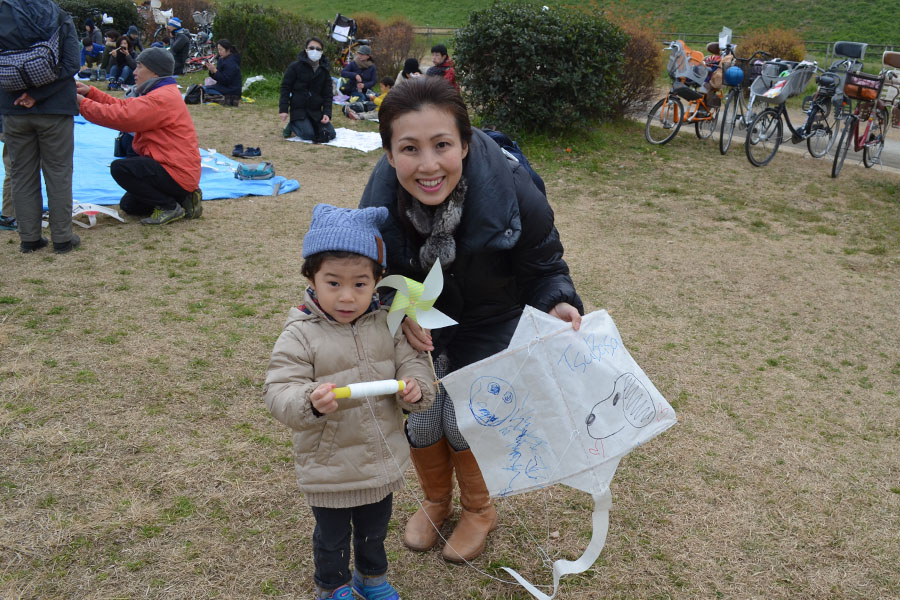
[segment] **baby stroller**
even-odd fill
[[[355,20],[337,13],[331,28],[331,37],[336,41],[342,43],[350,42],[355,38],[357,27]]]

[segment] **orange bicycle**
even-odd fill
[[[694,123],[697,137],[701,139],[708,139],[715,131],[722,97],[721,90],[707,91],[709,77],[719,67],[715,65],[707,66],[703,61],[702,52],[690,50],[681,39],[665,44],[671,52],[667,70],[673,81],[673,86],[664,98],[658,101],[651,109],[647,117],[645,128],[645,138],[652,144],[665,144],[675,137],[683,123]],[[687,102],[687,110],[682,101]]]

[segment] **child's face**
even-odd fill
[[[340,323],[350,323],[366,312],[371,304],[376,282],[372,262],[369,258],[361,256],[349,258],[328,258],[323,261],[320,268],[315,274],[310,286],[316,292],[316,296],[322,309]]]

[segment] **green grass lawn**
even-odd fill
[[[765,0],[751,4],[734,0],[723,0],[713,4],[699,0],[687,0],[676,3],[661,3],[655,0],[629,0],[626,5],[638,14],[650,14],[659,18],[664,29],[673,32],[706,34],[717,32],[726,25],[738,35],[753,29],[776,28],[799,29],[807,40],[833,40],[846,39],[879,43],[900,42],[900,33],[896,24],[896,3],[886,0],[823,0],[813,3],[802,0]],[[366,12],[385,17],[402,15],[418,26],[459,27],[465,25],[471,12],[490,6],[493,0],[459,0],[455,2],[439,2],[398,0],[388,3],[374,3],[357,0],[346,0],[338,4],[325,0],[309,0],[301,4],[293,0],[259,0],[262,4],[274,6],[331,21],[337,12],[348,15]],[[573,0],[563,3],[546,3],[550,7],[563,5],[592,7],[598,3],[588,0]],[[602,1],[601,6],[609,6],[609,1]]]

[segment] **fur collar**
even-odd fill
[[[462,219],[465,199],[468,186],[464,176],[445,201],[436,207],[425,206],[413,198],[400,186],[400,193],[408,195],[405,213],[414,229],[426,239],[419,251],[419,267],[427,271],[438,259],[444,269],[452,264],[456,257],[456,241],[454,237]]]

